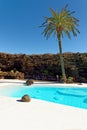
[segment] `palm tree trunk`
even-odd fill
[[[62,47],[61,36],[59,35],[57,36],[59,45],[60,58],[60,62],[61,66],[62,76],[65,83],[66,81],[66,76],[65,71],[63,58],[62,53]]]

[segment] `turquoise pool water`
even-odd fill
[[[48,87],[49,85],[34,85],[30,86],[20,86],[8,87],[0,88],[0,94],[1,96],[5,96],[17,98],[21,98],[23,95],[28,94],[33,98],[47,101],[56,103],[61,104],[72,106],[76,107],[81,108],[87,109],[87,88],[82,87],[84,88],[63,87],[55,87],[55,85],[54,85],[50,87]]]

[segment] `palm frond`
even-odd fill
[[[78,29],[76,27],[80,26],[79,25],[78,22],[80,21],[71,15],[75,13],[75,11],[71,11],[67,9],[68,5],[67,4],[64,8],[63,7],[61,11],[59,14],[56,10],[55,12],[51,7],[50,10],[50,11],[52,15],[52,17],[44,17],[45,21],[46,22],[43,22],[41,26],[39,26],[44,28],[44,30],[42,34],[48,39],[52,34],[59,34],[62,38],[65,33],[69,38],[71,38],[70,33],[72,32],[74,36],[77,36],[77,33],[80,33]]]
[[[50,11],[53,17],[56,19],[58,18],[58,12],[56,12],[51,8],[50,7]]]
[[[67,35],[69,39],[71,39],[71,35],[70,35],[69,31],[64,31],[66,35]]]

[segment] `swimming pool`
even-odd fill
[[[67,105],[75,107],[87,109],[87,88],[83,87],[84,88],[67,87],[57,87],[54,85],[41,85],[43,84],[39,85],[25,86],[15,86],[11,87],[13,86],[0,87],[0,96],[5,96],[17,98],[21,98],[23,95],[28,94],[30,95],[30,97],[37,99],[43,100],[55,103]]]

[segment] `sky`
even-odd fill
[[[79,26],[78,28],[80,32],[81,33],[77,35],[77,37],[72,36],[71,40],[66,37],[66,34],[62,40],[63,53],[64,52],[72,52],[77,53],[75,52],[80,52],[82,53],[87,52],[87,7],[87,0],[0,0],[0,52],[2,52],[14,54],[43,54],[50,53],[54,54],[59,53],[57,38],[53,36],[51,37],[47,40],[46,39],[41,33],[43,32],[43,28],[39,28],[39,27],[44,21],[44,16],[50,17],[51,15],[49,8],[51,8],[55,10],[61,11],[61,8],[68,4],[68,9],[72,11],[75,11],[75,14],[72,15],[78,19],[79,19]]]

